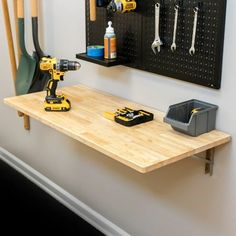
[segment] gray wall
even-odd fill
[[[218,91],[160,76],[120,66],[115,68],[108,69],[81,61],[82,69],[77,73],[66,74],[66,80],[61,85],[85,84],[161,110],[166,112],[168,105],[188,99],[195,98],[218,104],[220,107],[217,118],[217,128],[232,134],[234,140],[231,144],[217,149],[214,176],[210,177],[203,174],[204,165],[201,161],[194,159],[185,160],[145,175],[140,174],[73,140],[36,121],[31,121],[32,128],[30,132],[26,132],[22,126],[22,120],[18,118],[15,111],[3,104],[3,98],[14,95],[2,15],[0,17],[0,71],[1,75],[0,90],[0,145],[14,154],[98,212],[134,236],[169,236],[173,235],[182,236],[234,236],[236,229],[235,223],[236,213],[236,198],[235,181],[236,175],[235,144],[236,128],[235,124],[236,112],[233,105],[236,98],[235,68],[236,38],[235,24],[236,16],[235,11],[236,1],[228,1],[225,48],[224,53],[223,78],[222,89]],[[62,58],[74,59],[75,53],[85,51],[84,0],[70,0],[66,1],[58,0],[43,1],[41,3],[43,11],[43,22],[42,26],[44,30],[43,39],[47,53]],[[28,31],[30,35],[30,27]]]

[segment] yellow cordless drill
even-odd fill
[[[116,12],[123,13],[132,11],[136,9],[137,5],[136,0],[110,0],[112,1],[108,4],[107,9],[110,12]]]
[[[45,111],[56,111],[58,112],[69,111],[71,107],[71,104],[69,100],[63,95],[57,95],[56,92],[57,86],[59,81],[63,81],[65,72],[79,70],[81,66],[79,62],[73,61],[64,60],[64,59],[59,60],[55,58],[49,58],[45,57],[41,59],[40,64],[40,70],[41,70],[50,74],[51,76],[50,80],[48,81],[47,88],[47,94],[46,96],[44,105]]]

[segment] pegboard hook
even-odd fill
[[[178,9],[182,7],[183,5],[183,0],[176,0],[174,4],[175,9]]]
[[[202,9],[203,5],[203,3],[204,2],[200,1],[196,4],[198,5],[194,7],[194,9],[198,9],[198,11]]]

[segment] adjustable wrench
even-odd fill
[[[161,7],[160,3],[156,3],[158,4],[155,4],[155,37],[154,41],[151,46],[154,53],[155,53],[156,55],[158,50],[159,53],[161,49],[161,47],[163,44],[160,38],[159,32],[160,12],[160,5]],[[155,50],[157,49],[157,51]]]
[[[179,7],[180,9],[179,5],[176,4],[174,8],[175,12],[174,28],[173,35],[173,42],[171,46],[171,49],[173,53],[176,49],[176,41],[177,27],[178,21]]]
[[[198,15],[199,9],[198,7],[194,7],[193,12],[194,10],[194,18],[193,29],[192,40],[192,44],[190,49],[189,50],[190,55],[193,56],[195,53],[195,49],[196,33],[197,29]]]

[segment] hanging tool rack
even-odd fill
[[[125,14],[117,13],[112,14],[108,13],[105,7],[96,7],[96,21],[90,21],[90,7],[89,0],[86,0],[86,41],[87,45],[103,45],[103,39],[108,20],[112,20],[116,33],[118,44],[118,60],[110,62],[102,59],[100,60],[87,57],[86,53],[81,54],[77,54],[77,58],[85,60],[105,66],[123,65],[185,81],[205,86],[216,89],[220,89],[221,80],[223,49],[226,8],[226,0],[184,0],[180,1],[170,0],[137,0],[137,8],[134,12],[124,13]],[[154,53],[151,46],[155,38],[155,4],[160,2],[159,30],[159,34],[163,44],[160,48],[160,52]],[[175,24],[177,25],[175,38],[176,50],[173,49]],[[178,16],[176,22],[176,6],[178,6]],[[195,23],[196,36],[193,35],[194,27],[194,21]],[[191,45],[196,49],[190,51]]]

